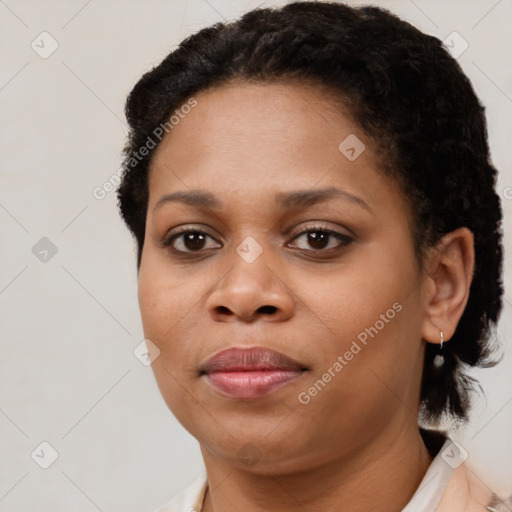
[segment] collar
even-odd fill
[[[430,452],[434,457],[418,488],[411,499],[402,512],[432,512],[437,508],[452,476],[455,468],[455,464],[450,465],[445,459],[455,458],[458,452],[453,451],[452,456],[452,441],[444,436],[443,434],[430,432],[421,429],[420,432]],[[435,454],[433,452],[439,444],[440,439],[445,440]],[[442,438],[438,437],[440,434]]]

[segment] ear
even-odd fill
[[[422,336],[427,342],[440,343],[440,330],[444,335],[444,341],[448,341],[453,335],[467,303],[474,270],[474,235],[467,227],[461,227],[445,235],[436,246],[429,251],[426,262],[425,293],[424,299],[425,313],[422,329]]]

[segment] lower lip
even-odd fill
[[[278,370],[262,370],[258,371],[251,371],[215,372],[206,375],[207,381],[217,390],[222,394],[231,397],[241,399],[249,399],[258,398],[269,394],[284,386],[302,375],[302,371]]]

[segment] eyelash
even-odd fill
[[[353,242],[353,238],[349,236],[322,226],[315,225],[293,235],[292,240],[309,233],[322,233],[330,235],[337,239],[340,243],[335,247],[331,247],[327,249],[314,249],[310,250],[306,249],[298,249],[304,252],[311,253],[326,253],[328,254],[334,251],[339,251]],[[166,237],[159,243],[160,247],[169,249],[178,256],[189,257],[190,254],[201,254],[199,253],[209,250],[201,249],[197,251],[184,251],[175,249],[172,245],[175,239],[185,234],[193,233],[200,234],[213,239],[209,234],[199,229],[182,228],[175,232],[171,235]]]

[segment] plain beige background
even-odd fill
[[[2,224],[0,282],[1,333],[0,388],[0,511],[136,512],[151,511],[194,478],[203,464],[196,441],[181,427],[165,406],[150,370],[132,354],[143,338],[136,296],[137,288],[134,244],[117,214],[115,193],[106,184],[119,168],[126,131],[123,109],[126,96],[140,75],[161,60],[183,37],[211,23],[233,18],[259,5],[277,5],[285,2],[218,0],[106,0],[56,1],[1,0],[0,5],[1,39],[0,104],[2,111],[0,217]],[[492,160],[501,172],[498,186],[504,209],[507,256],[512,252],[512,193],[511,152],[512,76],[510,69],[512,5],[510,0],[448,1],[392,0],[376,2],[441,40],[458,31],[457,49],[468,48],[457,58],[487,109]],[[505,276],[506,294],[498,335],[506,350],[503,362],[494,369],[477,372],[487,397],[479,401],[468,427],[453,435],[469,453],[470,462],[485,483],[501,493],[512,493],[512,331],[511,262],[508,257]],[[41,442],[48,442],[59,456],[47,470],[39,466],[54,453]],[[97,199],[92,191],[103,186],[105,198]]]

